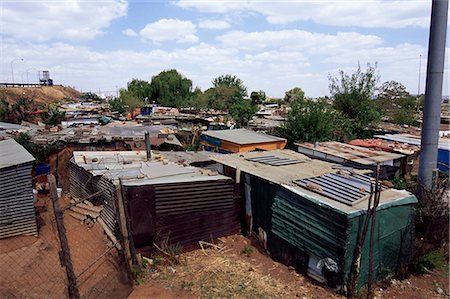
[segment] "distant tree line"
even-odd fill
[[[360,65],[353,73],[348,74],[341,70],[336,76],[329,75],[329,83],[330,97],[314,99],[305,97],[305,93],[300,87],[296,87],[286,92],[284,98],[273,102],[289,107],[290,111],[285,122],[277,133],[282,136],[288,138],[290,142],[300,141],[346,140],[364,137],[370,137],[372,128],[383,119],[400,124],[417,125],[417,113],[420,107],[420,102],[418,98],[409,94],[401,83],[393,81],[386,82],[379,86],[379,76],[376,65],[367,64],[367,69],[362,69]],[[192,107],[198,109],[213,109],[227,111],[236,122],[237,127],[246,126],[258,110],[257,105],[264,103],[266,99],[265,91],[254,91],[249,94],[242,80],[231,74],[220,76],[212,80],[212,86],[203,92],[199,87],[193,88],[193,82],[181,74],[176,70],[172,69],[160,72],[149,81],[134,79],[127,83],[127,87],[120,90],[118,97],[110,101],[111,110],[121,113],[129,112],[146,104],[155,103],[165,106],[174,107]]]

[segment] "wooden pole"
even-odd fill
[[[63,220],[63,213],[60,208],[58,198],[56,180],[53,174],[48,175],[48,180],[50,189],[50,193],[54,211],[61,249],[59,254],[61,265],[65,268],[67,276],[68,282],[68,288],[69,298],[74,299],[80,298],[79,290],[78,290],[76,278],[73,267],[71,259],[70,250],[67,239],[66,232]]]
[[[119,226],[121,234],[121,237],[123,245],[125,258],[127,266],[127,272],[128,278],[132,281],[133,277],[132,276],[132,262],[130,246],[130,241],[126,217],[125,210],[123,202],[122,189],[122,185],[121,180],[119,184],[120,185],[116,185],[116,195],[118,211],[119,221]]]
[[[145,134],[145,139],[146,151],[146,155],[147,161],[151,161],[151,143],[150,136],[148,131],[146,131]]]

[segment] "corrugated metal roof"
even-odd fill
[[[274,166],[282,166],[301,163],[305,161],[295,159],[285,158],[281,158],[270,155],[266,156],[250,158],[247,158],[247,160],[255,162],[257,162]]]
[[[421,138],[422,137],[408,134],[386,134],[384,135],[375,135],[375,137],[383,139],[401,142],[410,144],[415,145],[420,145],[421,143]],[[441,149],[450,150],[450,139],[446,138],[439,138],[438,148]]]
[[[373,165],[384,162],[398,159],[404,157],[404,155],[376,150],[333,141],[331,142],[323,142],[315,144],[307,143],[295,143],[298,147],[299,152],[306,153],[315,156],[322,156],[316,153],[319,153],[339,158],[364,165]]]
[[[375,180],[369,176],[359,175],[344,175],[331,173],[321,176],[293,181],[298,185],[312,191],[328,197],[339,202],[352,206],[361,200],[370,195],[371,188],[374,188],[375,184]]]
[[[204,174],[200,169],[171,162],[158,160],[146,161],[146,153],[143,151],[75,151],[73,154],[75,164],[87,170],[95,176],[103,176],[113,181],[122,179],[124,185],[131,186],[135,186],[148,184],[198,181],[228,179],[227,177],[209,172]]]
[[[218,139],[227,141],[238,144],[245,144],[264,143],[281,141],[285,141],[287,139],[277,137],[270,135],[255,132],[250,130],[244,129],[234,129],[230,130],[224,130],[206,131],[201,134]]]
[[[35,158],[22,146],[12,139],[0,141],[0,169],[16,165],[18,165],[35,161]]]
[[[367,200],[362,200],[351,206],[336,201],[328,197],[299,186],[294,181],[340,172],[332,167],[337,165],[319,160],[311,159],[302,154],[289,150],[273,150],[275,151],[251,152],[224,155],[210,157],[214,161],[233,168],[238,168],[243,172],[253,175],[273,183],[284,187],[304,197],[319,201],[345,213],[353,213],[367,208]],[[304,161],[304,163],[287,165],[280,167],[263,164],[247,160],[247,158],[253,158],[266,156],[271,155],[281,158],[289,158]],[[380,200],[380,205],[402,199],[412,194],[404,190],[387,189],[383,191]],[[363,174],[368,172],[355,170],[355,174]]]

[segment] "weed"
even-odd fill
[[[394,188],[399,190],[406,189],[407,187],[407,183],[399,176],[395,176],[391,181],[391,182],[394,186]]]
[[[192,288],[194,284],[193,282],[188,282],[183,280],[181,283],[181,288],[185,290],[192,291]]]
[[[245,245],[241,252],[241,254],[243,254],[247,256],[248,258],[253,252],[253,248],[251,246],[247,245]]]
[[[424,255],[417,258],[414,263],[414,267],[417,273],[422,274],[429,273],[434,269],[440,269],[444,268],[445,263],[445,259],[443,250],[442,249],[438,249],[430,252],[429,253]]]

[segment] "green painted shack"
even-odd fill
[[[360,173],[348,173],[335,169],[336,165],[327,162],[311,159],[301,154],[288,150],[264,151],[216,156],[211,158],[224,166],[224,174],[231,176],[240,182],[245,214],[244,232],[257,234],[268,252],[273,258],[287,265],[295,267],[298,271],[338,289],[343,289],[348,280],[355,246],[362,229],[367,209],[370,185],[374,179]],[[414,237],[414,212],[417,199],[408,191],[385,188],[382,192],[375,222],[373,244],[373,279],[378,281],[404,269],[410,262]],[[368,277],[368,241],[371,236],[367,236],[362,255],[360,276],[358,286],[366,285]]]

